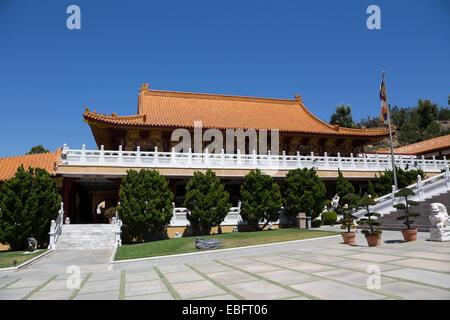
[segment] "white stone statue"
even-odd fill
[[[336,194],[333,198],[331,202],[333,208],[336,209],[337,209],[337,208],[339,204],[340,197]]]
[[[440,203],[433,203],[429,206],[431,207],[431,212],[429,218],[432,224],[430,231],[430,241],[450,241],[450,218],[444,205]]]

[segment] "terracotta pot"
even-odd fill
[[[346,233],[341,233],[342,239],[343,237],[344,244],[345,244],[353,245],[355,243],[356,233],[357,232],[344,232]]]
[[[405,242],[416,241],[417,237],[417,228],[413,229],[405,229],[401,230],[404,238]]]
[[[372,234],[368,235],[365,235],[367,241],[370,248],[371,247],[380,246],[381,242],[381,234],[376,235]]]

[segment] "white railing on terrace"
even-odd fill
[[[418,174],[418,182],[408,186],[415,194],[414,196],[409,196],[407,200],[419,201],[417,202],[423,201],[437,195],[448,192],[450,191],[450,172],[448,168],[442,173],[421,181],[421,176]],[[404,199],[393,196],[397,191],[394,185],[392,187],[392,192],[386,195],[376,199],[376,204],[368,207],[370,211],[379,213],[382,215],[388,214],[396,210],[393,206],[397,203],[404,201]],[[364,210],[360,210],[353,215],[356,217],[361,219],[366,212],[365,208]]]
[[[232,226],[245,225],[248,223],[243,220],[240,214],[241,210],[241,204],[240,201],[237,207],[231,207],[223,222],[219,225],[224,226]],[[168,226],[175,227],[185,227],[191,225],[187,217],[188,212],[189,212],[187,208],[178,207],[174,207],[173,211],[173,215],[171,220]],[[288,224],[291,222],[287,218],[280,214],[280,218],[275,221],[270,221],[270,223],[275,224]],[[266,221],[261,221],[260,224],[265,224]],[[280,209],[283,210],[283,208]]]
[[[225,168],[244,169],[288,170],[298,168],[313,168],[317,170],[335,170],[339,169],[345,171],[383,171],[392,167],[390,156],[360,157],[341,157],[339,153],[336,157],[329,157],[326,152],[323,156],[316,156],[312,151],[310,155],[302,155],[298,152],[294,155],[287,155],[283,150],[282,155],[274,155],[270,154],[258,155],[254,150],[252,154],[241,154],[239,150],[234,154],[225,154],[223,148],[221,154],[209,153],[207,149],[202,153],[193,153],[190,148],[188,153],[175,152],[173,148],[171,152],[159,152],[157,147],[151,152],[141,151],[138,146],[136,151],[123,151],[121,145],[117,151],[104,150],[103,146],[98,150],[86,150],[85,145],[79,150],[70,149],[65,144],[62,151],[62,164],[69,165],[96,166],[150,167],[157,168],[203,168],[220,169]],[[405,169],[421,169],[428,172],[438,172],[449,167],[449,163],[444,156],[444,160],[430,159],[409,157],[400,155],[394,157],[396,166]]]

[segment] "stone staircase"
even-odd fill
[[[115,244],[114,224],[64,224],[62,227],[62,232],[56,244],[56,250],[79,250],[100,249],[113,248]]]
[[[419,232],[429,232],[429,228],[431,227],[431,223],[429,219],[430,211],[430,204],[435,202],[441,203],[446,207],[448,212],[450,212],[450,190],[448,192],[436,195],[419,203],[419,205],[412,207],[412,211],[415,212],[420,213],[420,217],[414,217],[411,219],[415,222],[411,227],[417,227]],[[403,224],[403,220],[397,220],[397,218],[403,214],[403,210],[398,210],[398,209],[390,213],[378,218],[378,219],[383,225],[379,227],[375,227],[375,229],[386,230],[401,230],[407,227]],[[359,224],[358,229],[368,229],[370,228],[366,225]]]

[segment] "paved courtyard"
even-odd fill
[[[412,243],[403,243],[401,233],[384,231],[382,247],[368,248],[363,235],[358,234],[356,246],[344,245],[340,236],[299,242],[244,249],[122,263],[109,264],[110,250],[90,251],[56,252],[21,270],[15,271],[0,271],[0,299],[73,299],[77,300],[108,299],[297,299],[301,300],[316,299],[450,299],[450,243],[428,242],[429,233],[419,233],[419,239]],[[72,274],[66,272],[69,265],[79,265],[81,275],[79,288],[68,289],[67,283]]]

